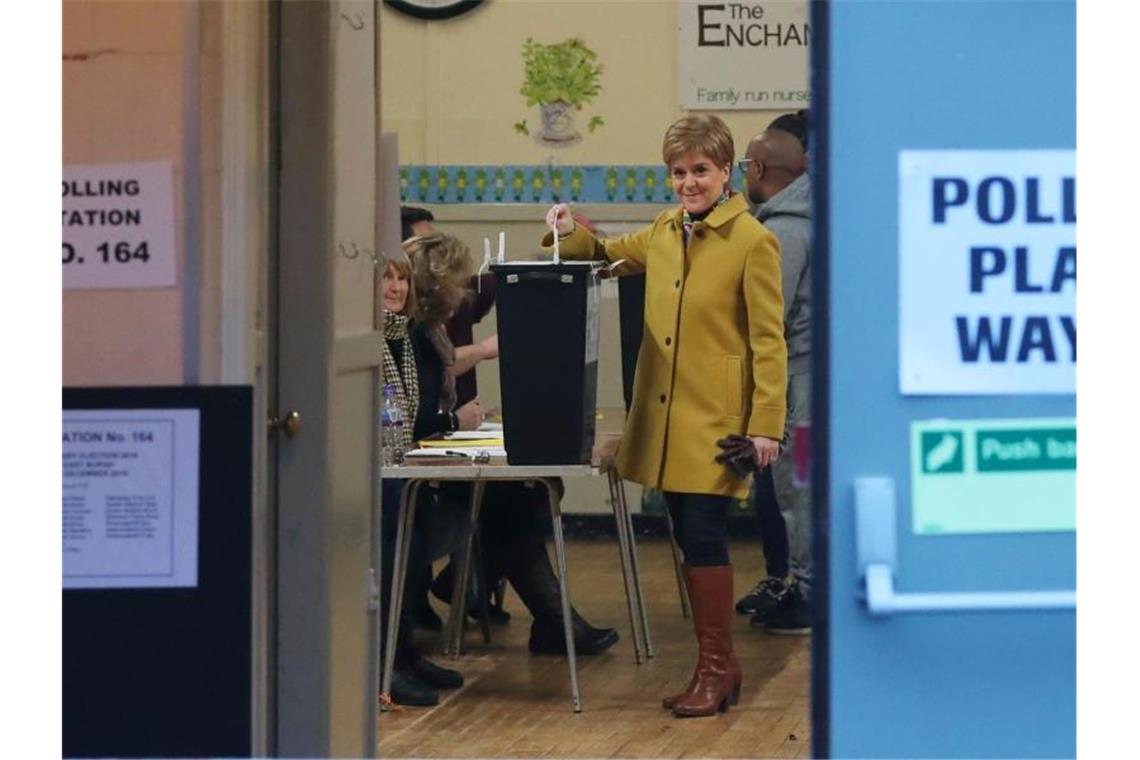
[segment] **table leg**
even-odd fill
[[[632,567],[630,561],[630,553],[629,540],[626,529],[626,522],[622,513],[622,505],[618,493],[619,481],[616,472],[611,468],[607,473],[607,479],[619,545],[619,552],[624,586],[635,652],[635,662],[640,665],[643,661],[643,654],[639,621],[635,607],[635,591],[632,582]]]
[[[548,492],[555,542],[566,645],[571,684],[573,712],[581,712],[581,701],[578,682],[576,662],[576,652],[573,637],[572,615],[569,594],[565,545],[561,519],[560,505],[556,487],[552,480],[545,478],[541,480]]]
[[[683,617],[687,619],[691,617],[691,611],[687,588],[683,573],[680,552],[674,537],[674,527],[670,512],[666,506],[665,515],[670,544]]]
[[[485,481],[476,480],[472,482],[468,532],[462,548],[455,578],[449,622],[451,637],[445,652],[455,659],[461,653],[463,630],[466,612],[466,590],[468,586],[474,533],[477,526],[480,508],[485,485]]]
[[[653,658],[654,654],[644,596],[640,575],[640,569],[636,546],[635,533],[629,508],[625,496],[624,484],[618,479],[617,484],[618,497],[626,527],[627,532],[632,572],[632,579],[641,621],[642,635],[647,657]]]
[[[407,562],[410,551],[416,505],[416,498],[422,481],[411,480],[406,483],[401,496],[401,502],[398,516],[389,604],[389,614],[385,646],[381,692],[390,695],[399,626],[399,618],[402,611],[402,599],[406,580]]]
[[[490,615],[488,598],[490,590],[486,588],[486,576],[484,570],[485,564],[481,537],[481,533],[476,529],[473,535],[473,551],[471,558],[475,580],[474,587],[476,591],[479,604],[480,624],[484,645],[491,644]]]

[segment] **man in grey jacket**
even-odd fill
[[[787,420],[783,445],[788,446],[793,428],[810,420],[811,382],[811,308],[810,304],[811,192],[803,137],[807,120],[801,115],[783,117],[751,140],[742,164],[750,200],[758,205],[756,217],[780,239],[785,333],[788,357]],[[810,598],[813,569],[811,538],[811,499],[808,484],[795,482],[792,456],[781,456],[770,466],[770,472],[755,476],[751,498],[760,516],[766,555],[786,552],[787,562],[768,562],[769,577],[762,579],[752,593],[740,600],[736,609],[752,614],[752,625],[771,633],[800,634],[811,632]],[[768,476],[780,517],[765,512],[773,507],[764,499]],[[777,566],[788,575],[787,580],[771,572]]]

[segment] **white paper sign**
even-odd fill
[[[172,287],[176,281],[172,163],[166,161],[151,163],[65,166],[63,175],[62,248],[64,289]]]
[[[1068,150],[1024,150],[978,151],[901,151],[899,153],[899,321],[900,390],[908,394],[1074,393],[1076,357],[1076,197],[1075,151]]]
[[[809,103],[809,58],[810,30],[807,0],[773,0],[766,2],[702,2],[698,0],[678,0],[678,101],[683,108],[701,110],[805,109]]]
[[[196,587],[198,582],[198,555],[199,411],[195,409],[162,410],[67,410],[63,420],[63,455],[62,524],[64,588]]]

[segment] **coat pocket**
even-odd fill
[[[742,359],[738,356],[725,356],[724,407],[725,415],[730,418],[741,418],[743,414],[743,392]]]

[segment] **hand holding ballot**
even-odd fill
[[[547,227],[555,230],[561,236],[567,235],[573,231],[575,225],[575,221],[567,204],[559,203],[551,207],[546,216],[546,223]]]

